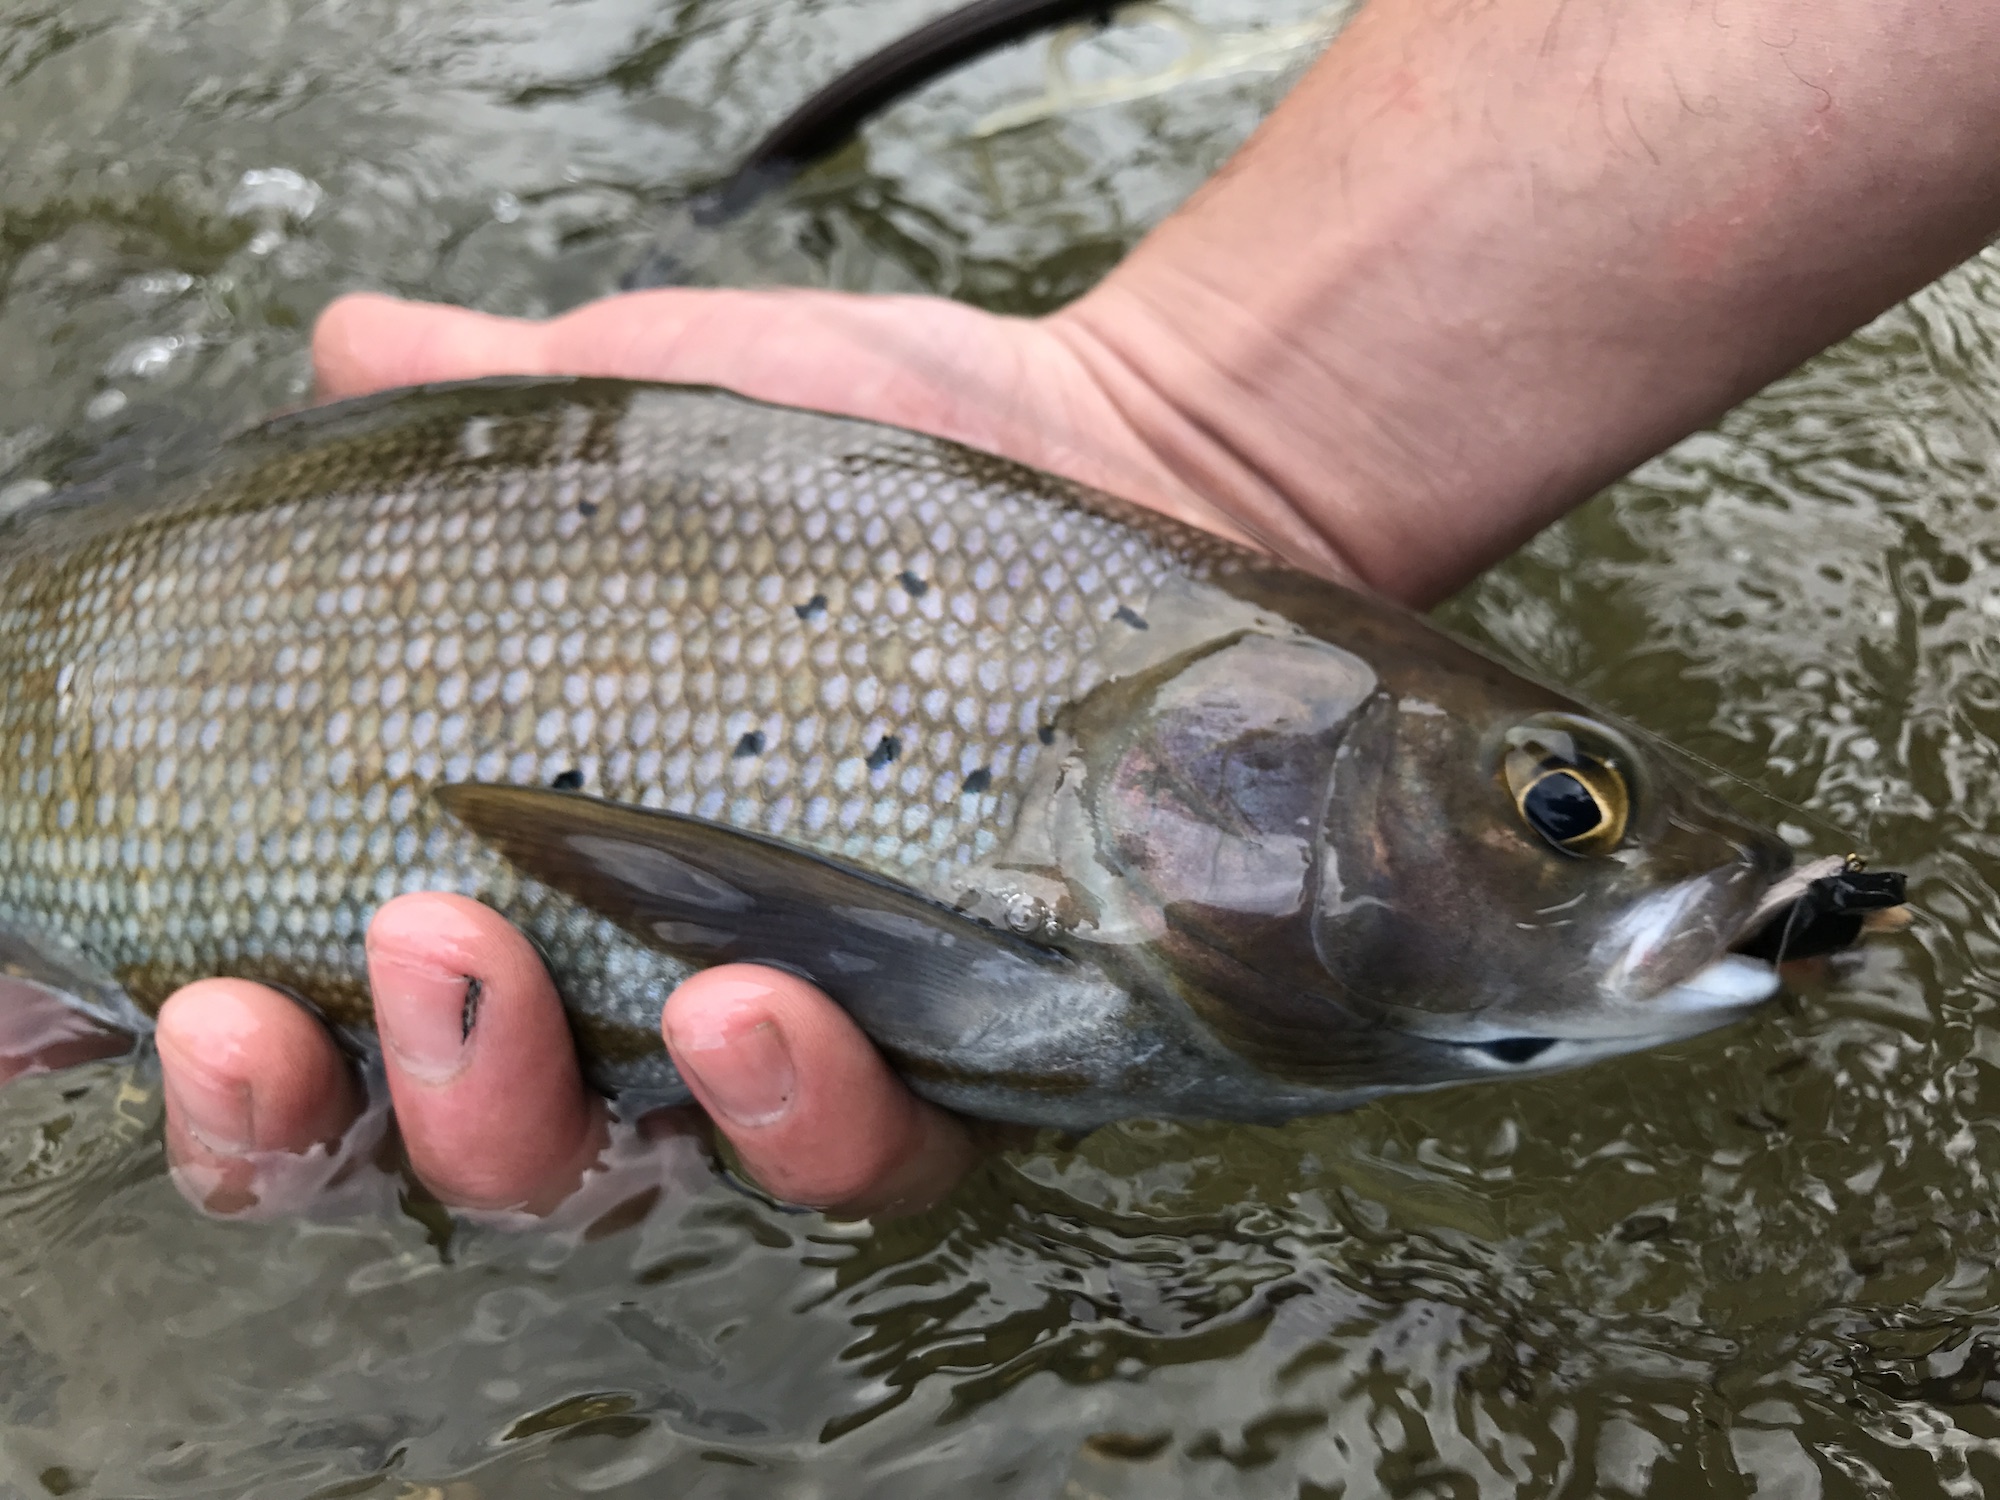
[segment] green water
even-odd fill
[[[114,1063],[19,1083],[0,1096],[0,1494],[526,1496],[1154,1496],[1962,1496],[2000,1485],[1999,1065],[2000,879],[2000,666],[2000,254],[1965,268],[1583,511],[1450,606],[1452,622],[1856,834],[1912,877],[1922,925],[1871,950],[1861,971],[1730,1033],[1536,1084],[1459,1091],[1276,1130],[1131,1126],[994,1162],[932,1214],[870,1229],[775,1211],[685,1165],[686,1188],[619,1233],[556,1236],[442,1227],[379,1184],[311,1220],[247,1226],[197,1218],[165,1180],[148,1075]],[[364,285],[538,312],[605,290],[658,240],[702,278],[943,291],[1013,310],[1048,306],[1086,285],[1225,155],[1276,95],[1271,77],[1219,80],[972,144],[970,123],[1039,87],[1036,51],[996,59],[894,114],[855,152],[740,225],[698,236],[669,208],[843,59],[929,12],[922,4],[468,0],[0,0],[0,493],[127,463],[304,398],[309,319],[336,290]],[[1218,0],[1197,13],[1231,30],[1281,13]]]

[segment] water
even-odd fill
[[[2000,1487],[2000,1132],[2000,1009],[2000,769],[2000,255],[1989,254],[1615,489],[1453,602],[1451,621],[1847,830],[1911,875],[1924,920],[1843,980],[1730,1033],[1534,1084],[1457,1091],[1275,1130],[1132,1126],[997,1159],[929,1215],[869,1228],[780,1212],[710,1179],[695,1159],[637,1225],[527,1237],[457,1225],[377,1181],[310,1222],[218,1224],[186,1210],[163,1176],[150,1075],[114,1062],[20,1083],[0,1097],[0,1493],[195,1496],[1052,1496],[1928,1496]],[[974,142],[975,122],[1040,87],[1033,49],[996,59],[896,112],[857,149],[748,220],[704,241],[670,209],[827,71],[927,12],[928,5],[365,0],[0,0],[0,490],[20,494],[304,400],[309,319],[336,290],[369,285],[532,313],[600,292],[660,238],[696,277],[946,291],[1006,310],[1041,309],[1083,288],[1226,154],[1276,94],[1270,77],[1226,78]],[[1227,28],[1310,14],[1214,1],[1196,13]]]

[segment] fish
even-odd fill
[[[739,216],[767,195],[846,146],[868,120],[941,77],[1046,30],[1056,33],[1046,65],[1047,87],[1044,96],[991,112],[973,126],[972,138],[982,139],[1071,110],[1147,97],[1192,79],[1287,67],[1327,43],[1351,15],[1352,5],[1343,0],[1301,21],[1220,35],[1193,18],[1156,3],[1119,4],[1112,0],[971,0],[924,23],[852,64],[814,92],[755,141],[727,174],[688,199],[694,221],[709,227]],[[1079,81],[1069,68],[1069,54],[1079,42],[1116,24],[1150,24],[1174,30],[1186,48],[1183,56],[1157,73],[1090,82]]]
[[[945,75],[1043,31],[1052,31],[1042,96],[990,112],[973,126],[971,135],[976,141],[1072,110],[1148,97],[1193,79],[1285,68],[1328,42],[1352,12],[1351,0],[1341,0],[1305,20],[1223,35],[1176,11],[1154,3],[1117,4],[1099,0],[970,0],[886,44],[843,70],[756,139],[730,170],[682,200],[689,222],[708,230],[737,218],[849,144],[868,120]],[[1185,53],[1165,70],[1086,82],[1075,77],[1069,61],[1078,43],[1118,23],[1166,26],[1179,36]],[[693,271],[665,238],[619,278],[624,290],[687,284]]]
[[[723,179],[689,200],[694,219],[711,226],[740,215],[761,198],[844,146],[867,119],[931,82],[987,54],[1044,31],[1089,21],[1107,25],[1116,6],[1104,0],[970,0],[905,34],[848,67],[761,135]]]
[[[1901,902],[1900,878],[1793,865],[1790,846],[1731,807],[1662,742],[1478,653],[1416,614],[1114,497],[939,438],[695,387],[539,377],[412,389],[281,416],[175,472],[46,496],[0,521],[0,964],[108,1022],[142,1030],[175,987],[215,973],[269,982],[303,999],[357,1046],[373,1045],[362,936],[371,910],[399,893],[442,889],[481,899],[523,928],[549,962],[591,1080],[633,1109],[688,1099],[658,1034],[666,996],[698,967],[754,959],[804,974],[845,1006],[917,1093],[972,1116],[1076,1131],[1135,1116],[1275,1121],[1460,1082],[1528,1077],[1689,1037],[1746,1017],[1774,994],[1790,934],[1838,947],[1857,912]]]

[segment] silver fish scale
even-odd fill
[[[142,499],[44,507],[0,530],[0,737],[13,763],[0,777],[0,922],[65,935],[151,1009],[173,985],[213,971],[281,980],[359,1022],[362,930],[373,907],[405,890],[449,889],[489,899],[526,927],[552,959],[573,1009],[644,1030],[685,969],[512,870],[433,808],[428,790],[443,781],[557,785],[761,831],[939,890],[1007,834],[1047,723],[1099,679],[1102,654],[1132,636],[1162,580],[1211,570],[1234,550],[999,460],[906,433],[684,389],[583,382],[433,392],[284,420],[242,442],[221,469]]]

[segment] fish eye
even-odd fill
[[[1629,821],[1632,797],[1617,741],[1597,726],[1567,717],[1547,714],[1510,731],[1501,774],[1523,821],[1558,851],[1584,856],[1608,853],[1622,842]]]

